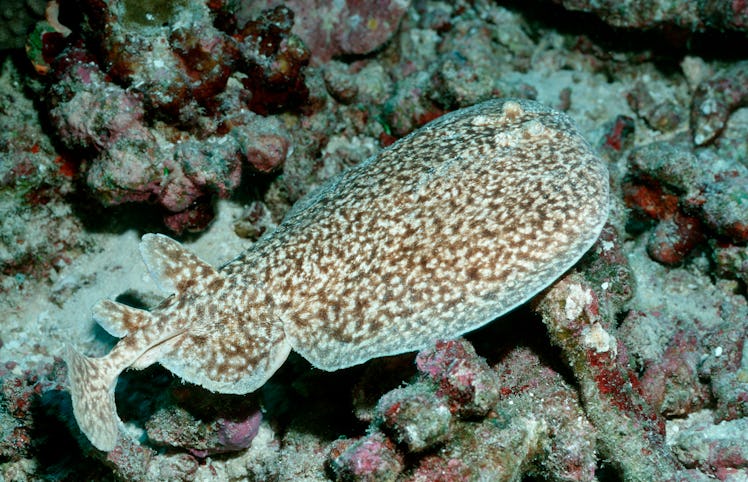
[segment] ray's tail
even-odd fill
[[[69,345],[66,350],[69,384],[74,414],[80,428],[96,448],[110,452],[117,444],[120,431],[124,425],[117,415],[114,394],[117,379],[121,372],[130,366],[141,369],[159,360],[168,346],[165,342],[186,331],[185,326],[157,326],[158,319],[151,312],[135,308],[110,300],[101,300],[93,308],[93,318],[110,334],[121,339],[107,356],[99,358],[86,357]],[[140,248],[146,266],[160,287],[169,294],[179,294],[194,288],[198,276],[201,288],[221,279],[221,275],[212,267],[185,249],[177,242],[163,235],[148,234],[143,236]]]
[[[100,358],[92,358],[84,356],[68,344],[66,356],[67,360],[69,384],[74,414],[79,426],[83,432],[98,450],[109,451],[113,449],[117,443],[119,431],[122,423],[117,415],[115,403],[114,392],[117,378],[122,370],[117,364],[111,355]]]
[[[101,326],[111,334],[122,338],[106,356],[98,358],[86,357],[68,344],[66,352],[69,384],[75,417],[81,429],[95,447],[104,451],[110,451],[116,446],[120,430],[124,425],[117,415],[114,393],[118,376],[127,368],[134,365],[140,369],[156,361],[146,358],[137,364],[139,358],[161,340],[143,334],[154,322],[154,318],[149,312],[131,307],[109,300],[101,300],[93,308],[93,317]]]

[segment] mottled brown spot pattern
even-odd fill
[[[318,368],[333,370],[360,363],[371,358],[419,349],[439,338],[451,338],[485,324],[535,295],[575,263],[596,239],[608,214],[608,179],[606,167],[563,114],[528,100],[494,100],[446,115],[335,178],[297,203],[279,227],[225,266],[215,269],[166,236],[145,235],[140,246],[144,261],[159,286],[171,296],[149,313],[106,300],[96,306],[93,316],[112,334],[123,337],[108,356],[92,360],[72,351],[68,356],[74,412],[82,429],[100,450],[113,449],[119,428],[112,395],[118,373],[130,366],[142,368],[157,361],[186,380],[223,393],[246,393],[261,387],[294,348]]]
[[[607,215],[608,187],[607,170],[565,115],[528,100],[496,100],[450,114],[398,142],[375,157],[351,169],[299,203],[276,232],[262,241],[243,259],[225,268],[232,271],[255,270],[249,257],[271,275],[262,282],[277,287],[275,304],[292,346],[318,367],[335,370],[373,357],[416,349],[437,338],[453,337],[490,321],[540,291],[576,261],[595,240]]]

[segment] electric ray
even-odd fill
[[[597,239],[608,213],[608,176],[606,166],[575,128],[570,118],[532,100],[496,99],[447,114],[346,171],[298,202],[279,226],[233,260],[216,269],[166,236],[146,234],[139,247],[148,271],[168,297],[150,312],[105,299],[93,308],[93,318],[120,341],[102,358],[87,358],[69,346],[67,360],[74,413],[80,427],[97,449],[114,449],[122,424],[116,413],[114,390],[119,374],[128,367],[140,369],[157,362],[185,380],[222,393],[248,393],[262,386],[294,349],[320,370],[337,370],[372,358],[417,350],[438,339],[452,338],[484,325],[534,296],[572,266]]]

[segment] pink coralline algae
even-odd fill
[[[263,114],[280,110],[286,106],[300,104],[307,100],[309,94],[301,69],[309,62],[310,52],[300,38],[290,33],[294,23],[294,13],[286,7],[279,6],[262,13],[260,18],[247,23],[235,36],[239,43],[239,49],[247,66],[244,70],[247,75],[242,79],[242,83],[253,94],[248,105],[253,111]]]
[[[497,385],[497,376],[490,368],[484,359],[479,358],[471,345],[459,341],[436,342],[435,348],[421,351],[416,358],[416,363],[419,371],[437,384],[437,394],[443,396],[449,401],[451,410],[459,415],[485,415],[491,408],[499,396]]]
[[[561,348],[565,360],[571,366],[580,388],[580,392],[587,416],[598,431],[601,448],[627,480],[671,480],[681,468],[679,464],[664,446],[664,421],[645,400],[639,379],[629,366],[629,360],[626,348],[617,337],[614,326],[615,308],[600,302],[600,297],[592,286],[580,273],[573,273],[558,281],[543,297],[538,306],[553,343]]]
[[[134,481],[169,480],[194,480],[198,465],[197,459],[187,453],[167,454],[161,454],[150,448],[130,441],[126,441],[106,455],[106,464],[112,467],[121,478]]]
[[[46,97],[50,108],[50,121],[63,144],[85,159],[83,169],[89,190],[106,206],[132,202],[154,203],[162,207],[165,224],[175,231],[200,230],[212,219],[211,197],[228,197],[236,190],[246,169],[265,174],[280,169],[290,149],[290,136],[277,118],[257,115],[300,106],[306,99],[303,70],[309,54],[302,42],[290,32],[294,13],[280,7],[263,14],[240,29],[226,21],[229,31],[223,31],[213,25],[219,15],[207,5],[195,1],[179,8],[167,6],[142,12],[133,2],[110,1],[102,5],[92,2],[83,4],[84,21],[78,28],[82,31],[52,60]]]
[[[394,443],[387,439],[381,433],[375,433],[357,440],[342,440],[334,443],[330,452],[328,465],[336,480],[352,480],[364,482],[395,481],[403,466],[402,456],[396,452]]]
[[[54,275],[78,253],[83,245],[80,220],[71,214],[71,206],[65,202],[76,190],[79,162],[74,157],[58,154],[51,139],[45,135],[40,125],[35,120],[40,115],[34,109],[33,100],[23,94],[23,81],[18,71],[8,62],[0,71],[0,85],[17,85],[18,89],[6,89],[0,99],[0,212],[4,213],[0,235],[0,298],[12,287],[21,287],[25,276],[44,278]]]
[[[574,390],[564,382],[563,377],[550,368],[527,348],[512,349],[493,367],[476,354],[471,344],[463,339],[439,343],[419,354],[419,373],[412,384],[389,391],[379,400],[368,436],[353,441],[347,440],[334,442],[327,462],[337,480],[371,480],[372,475],[385,473],[387,480],[427,481],[478,480],[511,480],[520,472],[558,480],[593,480],[596,464],[596,431],[586,419]],[[537,410],[537,403],[542,404],[542,410]],[[447,363],[454,355],[453,364]]]
[[[168,392],[168,398],[145,424],[146,432],[152,444],[185,451],[196,457],[201,458],[222,453],[234,452],[245,449],[250,446],[252,441],[258,432],[262,417],[252,398],[242,397],[221,397],[211,393],[186,389],[179,385],[175,385]]]
[[[408,482],[449,482],[467,480],[473,475],[473,470],[464,462],[459,459],[446,459],[436,456],[428,456],[423,458],[419,465],[410,476],[404,479]]]
[[[434,397],[429,387],[421,384],[413,384],[391,391],[381,398],[376,411],[378,419],[386,430],[392,432],[396,441],[407,446],[408,450],[412,452],[417,452],[433,446],[445,440],[449,434],[452,416],[446,399],[438,396]]]
[[[11,361],[4,362],[0,367],[0,478],[7,480],[27,480],[21,477],[15,478],[3,468],[25,459],[37,458],[49,466],[40,466],[34,478],[54,478],[55,469],[50,466],[71,458],[75,451],[75,443],[69,432],[69,418],[71,407],[65,389],[66,368],[61,359],[57,358],[48,363],[22,365]],[[67,470],[76,471],[84,477],[98,478],[97,468],[87,467],[85,463],[74,462],[65,469],[58,469],[57,477],[63,476]]]
[[[703,351],[697,338],[697,333],[679,331],[675,335],[660,359],[650,361],[643,374],[641,380],[642,385],[650,387],[645,393],[645,397],[659,413],[669,417],[684,415],[705,407],[710,398],[709,390],[701,384],[699,369]]]
[[[136,2],[111,0],[102,2],[83,2],[85,40],[89,47],[99,51],[108,74],[120,85],[134,85],[148,108],[175,116],[192,102],[204,103],[223,90],[232,70],[232,65],[236,57],[235,46],[228,36],[212,26],[210,12],[207,6],[194,3],[178,7],[171,4],[152,9],[145,5],[137,6]]]
[[[593,480],[596,469],[596,429],[584,415],[584,411],[575,390],[565,382],[560,374],[552,369],[528,348],[520,347],[510,350],[496,367],[500,379],[502,399],[498,406],[498,421],[509,426],[513,425],[512,420],[523,420],[527,423],[536,423],[540,431],[537,450],[540,462],[528,472],[536,476],[558,480]],[[539,400],[543,402],[543,410],[535,411],[532,407]]]
[[[621,157],[622,153],[629,150],[633,146],[635,129],[634,119],[627,116],[620,115],[605,125],[605,132],[598,146],[598,149],[602,155],[609,159],[615,160]]]
[[[410,0],[381,0],[366,2],[349,0],[341,2],[291,0],[283,2],[276,0],[264,0],[256,2],[246,2],[240,9],[237,15],[240,19],[248,18],[256,14],[258,10],[270,8],[282,4],[294,11],[297,20],[292,31],[310,48],[315,63],[325,62],[335,57],[343,55],[360,55],[372,52],[379,48],[389,40],[397,29],[404,14],[410,4]]]
[[[621,324],[620,331],[632,347],[637,345],[642,348],[632,355],[641,373],[641,384],[649,388],[645,391],[645,397],[659,413],[669,417],[679,417],[711,407],[718,420],[731,420],[748,415],[748,381],[745,377],[745,369],[748,365],[745,348],[746,327],[741,323],[739,310],[734,313],[726,309],[723,314],[724,320],[708,323],[695,320],[671,318],[659,312],[631,311]],[[653,333],[669,341],[654,349],[645,338]]]
[[[256,411],[243,420],[232,420],[220,417],[208,423],[196,419],[186,411],[171,407],[163,409],[152,418],[146,425],[149,437],[154,444],[168,446],[174,448],[178,447],[186,450],[193,455],[200,458],[220,453],[234,452],[248,448],[257,434],[262,417],[259,411]]]
[[[688,419],[680,430],[673,436],[672,445],[673,451],[683,460],[685,465],[690,468],[698,468],[701,472],[713,475],[712,479],[732,481],[743,480],[745,468],[748,468],[748,419],[743,419],[716,424],[706,413],[698,413]]]
[[[744,283],[748,284],[748,246],[737,246],[718,243],[714,243],[712,257],[716,265],[716,273],[720,276],[728,278],[735,278],[740,280]]]
[[[656,224],[649,237],[647,249],[652,258],[665,264],[676,264],[682,262],[691,251],[709,237],[715,238],[732,243],[745,243],[748,238],[748,169],[733,161],[716,160],[710,150],[694,154],[688,147],[672,143],[659,142],[637,148],[630,154],[631,176],[624,184],[624,198],[628,206],[647,217],[656,220]]]

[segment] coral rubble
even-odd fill
[[[10,1],[0,33],[3,60],[0,81],[0,301],[0,480],[250,480],[543,481],[746,480],[748,476],[748,301],[748,82],[745,2],[595,1],[490,2],[485,0],[353,2],[63,0],[48,2]],[[567,112],[609,165],[612,202],[609,221],[597,243],[573,269],[529,304],[465,338],[439,341],[420,353],[373,360],[362,366],[325,374],[294,356],[260,391],[247,397],[213,394],[175,379],[159,368],[127,373],[115,392],[132,442],[106,454],[94,449],[76,427],[66,389],[66,368],[59,358],[65,343],[75,342],[91,353],[105,353],[114,341],[93,325],[89,310],[95,299],[107,297],[142,308],[153,304],[155,287],[141,283],[146,274],[115,256],[145,230],[177,233],[215,265],[276,227],[293,203],[340,172],[444,113],[502,95],[534,99]]]
[[[302,68],[308,61],[308,52],[300,40],[289,32],[294,19],[292,11],[279,7],[233,31],[222,31],[214,25],[215,14],[210,5],[191,2],[180,8],[165,8],[156,15],[139,10],[133,2],[113,1],[101,5],[95,2],[84,3],[79,35],[72,35],[50,63],[45,95],[56,136],[73,152],[87,159],[83,166],[88,188],[105,205],[140,202],[156,203],[163,208],[165,224],[175,231],[203,229],[212,218],[211,196],[229,197],[239,185],[243,170],[265,173],[279,169],[289,150],[290,136],[280,121],[257,116],[299,105],[306,97]]]

